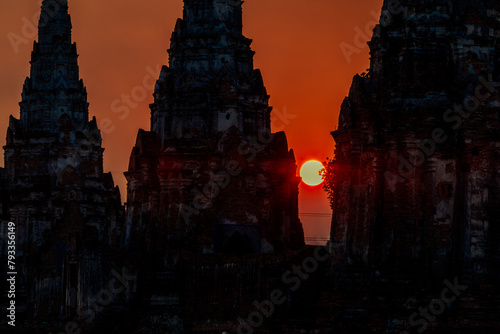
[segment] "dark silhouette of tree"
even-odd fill
[[[322,185],[323,190],[326,192],[329,200],[331,209],[334,211],[334,195],[336,190],[336,186],[337,164],[335,159],[331,158],[327,158],[327,159],[323,164],[324,168],[320,171],[320,175],[321,175],[324,181]]]

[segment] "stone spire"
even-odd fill
[[[183,247],[178,246],[188,241],[197,252],[225,252],[231,235],[239,231],[252,241],[244,252],[280,252],[301,247],[304,243],[302,226],[298,217],[298,195],[295,158],[284,133],[270,134],[270,113],[269,100],[260,71],[254,68],[251,40],[242,35],[242,0],[184,0],[183,18],[177,21],[171,40],[169,66],[164,66],[155,87],[154,102],[151,106],[151,131],[140,131],[130,159],[129,170],[125,174],[128,181],[128,217],[123,240],[126,245],[147,245],[148,251],[168,249],[170,258]],[[211,181],[204,176],[216,175],[234,161],[241,167],[229,183],[223,186],[224,194],[215,197],[211,203],[186,219],[186,211],[203,196],[195,195]],[[256,156],[245,159],[248,142],[260,141]],[[142,212],[148,206],[149,213]],[[172,240],[184,240],[178,244]]]
[[[68,13],[68,0],[44,0],[42,3],[42,7],[39,25],[39,42],[42,44],[52,44],[57,39],[58,39],[71,43],[71,31],[72,27],[70,15]]]
[[[302,248],[304,244],[303,228],[298,216],[298,182],[295,158],[284,133],[271,134],[269,100],[260,71],[254,68],[251,41],[242,35],[242,0],[185,0],[183,18],[178,20],[171,38],[169,66],[164,66],[155,87],[154,102],[151,106],[151,131],[140,130],[130,158],[129,168],[125,175],[127,179],[127,216],[122,235],[123,246],[136,254],[140,254],[140,262],[149,263],[142,274],[150,279],[139,289],[152,297],[144,309],[155,309],[152,325],[174,333],[185,332],[179,311],[194,304],[178,295],[180,291],[194,291],[182,282],[186,282],[184,264],[202,266],[196,259],[203,257],[205,261],[211,258],[208,254],[232,257],[266,253],[283,255]],[[241,284],[235,277],[223,286],[225,290],[236,288]],[[211,291],[210,284],[204,279],[201,290]],[[247,268],[244,264],[241,276],[253,275]]]
[[[270,108],[268,104],[268,96],[259,70],[254,70],[253,61],[254,52],[250,48],[251,40],[244,37],[242,33],[242,0],[205,0],[199,1],[185,0],[184,18],[178,20],[171,39],[171,47],[168,51],[170,56],[169,67],[164,66],[155,90],[155,102],[152,106],[151,128],[160,135],[163,140],[177,138],[207,138],[219,132],[223,132],[233,126],[245,134],[255,134],[262,128],[270,129]]]
[[[44,0],[42,4],[42,11],[39,24],[39,40],[35,42],[31,58],[31,67],[30,76],[26,80],[23,88],[20,119],[23,129],[40,130],[51,132],[57,132],[59,121],[63,115],[67,115],[75,127],[80,129],[88,123],[88,112],[87,93],[82,81],[79,77],[78,56],[75,44],[71,43],[71,29],[72,29],[67,0]]]
[[[498,240],[498,232],[487,227],[498,223],[498,211],[492,208],[500,206],[499,149],[498,82],[500,78],[500,6],[497,1],[479,0],[458,1],[432,0],[421,1],[405,0],[394,6],[394,1],[385,1],[380,24],[375,27],[370,45],[371,63],[368,73],[354,77],[350,92],[341,107],[338,129],[332,133],[336,143],[335,166],[331,244],[335,257],[335,265],[364,264],[380,269],[382,275],[407,275],[412,278],[423,277],[439,283],[443,275],[458,275],[465,280],[483,282],[498,274],[498,266],[490,260],[499,256],[499,248],[488,240]]]
[[[242,7],[243,1],[237,0],[185,0],[184,12],[185,32],[190,33],[207,33],[212,34],[215,32],[225,32],[229,34],[234,34],[235,37],[242,37]]]
[[[9,180],[9,208],[10,218],[18,227],[18,249],[23,254],[19,269],[25,279],[21,285],[26,289],[19,292],[27,306],[23,315],[31,324],[53,316],[64,318],[75,315],[85,302],[83,296],[95,294],[94,287],[107,279],[102,276],[109,270],[101,257],[103,250],[111,248],[118,240],[123,211],[118,187],[115,187],[111,173],[104,173],[102,140],[95,118],[89,121],[87,93],[79,74],[76,46],[71,40],[71,25],[67,0],[45,0],[42,4],[38,42],[35,42],[31,58],[31,71],[23,86],[20,119],[11,116],[5,149],[5,167]],[[85,275],[98,272],[90,278]]]

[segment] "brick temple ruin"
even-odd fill
[[[330,270],[331,290],[323,300],[327,312],[341,315],[335,323],[351,332],[368,332],[383,328],[389,333],[477,333],[498,330],[500,296],[498,292],[500,249],[500,43],[500,5],[499,1],[439,0],[424,1],[384,1],[380,23],[374,29],[370,47],[370,67],[366,73],[354,77],[350,90],[341,107],[338,129],[332,133],[336,145],[330,182],[333,213],[330,247],[333,258]],[[456,292],[452,299],[446,297],[450,290]]]
[[[127,222],[123,237],[124,246],[138,245],[145,252],[163,252],[171,258],[188,248],[184,246],[187,242],[192,253],[279,253],[300,248],[304,243],[302,227],[298,217],[298,185],[301,179],[296,176],[296,165],[293,151],[288,149],[285,133],[271,133],[269,100],[260,71],[254,68],[251,40],[242,35],[242,1],[185,0],[184,18],[177,21],[169,50],[170,64],[162,68],[154,93],[154,102],[151,106],[151,131],[140,130],[130,160],[129,169],[125,174],[127,178]]]
[[[118,188],[114,185],[111,173],[104,173],[102,140],[95,118],[89,121],[89,114],[86,89],[79,75],[76,44],[72,43],[71,34],[72,28],[67,1],[45,0],[42,4],[40,24],[38,42],[34,43],[31,59],[31,71],[23,86],[19,120],[11,115],[7,135],[7,141],[5,147],[5,167],[2,171],[3,188],[8,190],[8,195],[2,194],[4,211],[8,207],[8,219],[16,224],[17,231],[18,285],[18,323],[35,321],[41,319],[48,321],[74,316],[83,311],[88,296],[95,296],[108,279],[105,273],[111,260],[105,256],[113,247],[119,245],[119,232],[123,224],[124,212]],[[2,252],[6,251],[6,240],[2,244]]]
[[[68,0],[42,0],[42,18],[51,18],[39,26],[39,40],[34,44],[30,75],[23,88],[20,119],[11,116],[5,149],[5,168],[0,169],[0,214],[3,220],[14,220],[19,227],[20,288],[20,333],[60,332],[153,334],[318,333],[488,333],[498,331],[500,296],[498,292],[500,237],[500,84],[500,3],[489,0],[384,1],[380,24],[375,27],[370,46],[371,63],[368,72],[354,77],[350,92],[341,107],[338,129],[332,133],[336,146],[329,177],[333,212],[331,238],[327,248],[306,246],[298,212],[298,183],[295,158],[284,133],[271,133],[269,99],[261,73],[254,68],[251,40],[242,35],[242,0],[184,0],[183,18],[177,21],[171,40],[169,66],[163,66],[153,93],[150,131],[140,130],[128,164],[126,211],[110,175],[103,172],[101,139],[95,118],[89,121],[87,94],[79,75],[76,47],[72,42]],[[104,294],[116,288],[117,272],[127,267],[129,286],[102,307]],[[5,255],[6,243],[1,238],[0,248]],[[281,300],[269,308],[268,300]]]
[[[127,217],[122,239],[123,247],[147,260],[144,272],[148,272],[141,309],[145,310],[146,322],[156,323],[157,329],[181,333],[181,320],[185,321],[184,328],[193,328],[209,319],[216,324],[225,316],[238,317],[234,311],[251,305],[263,282],[279,279],[268,273],[294,251],[300,250],[304,245],[304,234],[298,215],[298,185],[300,181],[293,151],[288,148],[284,132],[271,133],[269,99],[260,70],[254,69],[251,40],[242,35],[242,1],[185,0],[183,18],[177,21],[169,50],[169,66],[163,66],[154,91],[154,101],[151,105],[151,131],[140,130],[130,158],[129,169],[125,174],[127,179]],[[258,293],[264,297],[269,287]]]
[[[382,24],[375,28],[370,45],[371,65],[366,75],[354,77],[349,95],[342,104],[338,129],[332,133],[336,143],[336,173],[331,243],[336,265],[362,266],[390,277],[405,275],[413,279],[442,281],[451,272],[472,283],[492,283],[499,279],[498,262],[500,251],[500,110],[498,84],[500,80],[500,5],[494,1],[404,1],[397,14],[391,13],[391,4],[384,5]]]

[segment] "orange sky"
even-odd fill
[[[364,72],[369,65],[368,48],[365,43],[370,36],[360,31],[369,31],[380,11],[382,0],[247,0],[244,5],[244,35],[254,40],[252,47],[256,52],[255,66],[261,69],[268,92],[271,96],[270,102],[273,107],[273,130],[284,129],[287,134],[290,148],[294,149],[298,166],[311,158],[322,161],[333,154],[334,143],[329,133],[336,128],[341,101],[348,93],[353,74]],[[182,0],[69,0],[73,26],[73,40],[77,43],[81,76],[88,90],[91,116],[96,116],[99,122],[106,121],[108,125],[101,123],[103,139],[105,170],[112,173],[124,196],[126,187],[123,175],[139,128],[149,129],[150,110],[148,106],[152,101],[152,90],[132,108],[129,116],[123,120],[110,106],[124,94],[128,95],[138,86],[153,82],[152,71],[157,78],[157,66],[168,63],[167,47],[176,19],[182,16]],[[9,114],[19,117],[19,104],[23,81],[29,72],[29,62],[33,41],[37,38],[28,24],[39,13],[41,0],[0,0],[0,141],[4,146]],[[304,213],[330,213],[325,193],[319,188],[300,185],[300,211]],[[302,216],[307,237],[328,237],[330,218]],[[14,47],[10,40],[14,34],[26,40]],[[340,46],[349,47],[354,51],[348,61]]]

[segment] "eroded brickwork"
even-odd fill
[[[496,1],[401,1],[398,7],[388,1],[384,6],[381,23],[376,27],[370,43],[371,64],[368,73],[354,78],[349,95],[342,104],[338,129],[332,133],[336,143],[335,158],[336,173],[331,245],[337,274],[343,276],[341,268],[358,266],[385,276],[439,282],[452,272],[469,282],[494,282],[498,277],[500,184],[499,179],[500,165],[499,74],[500,8]]]
[[[184,18],[177,21],[171,40],[169,65],[162,68],[154,93],[154,102],[151,106],[151,131],[140,130],[130,158],[129,169],[125,174],[128,182],[127,195],[127,218],[122,241],[124,247],[141,255],[145,264],[140,272],[145,279],[138,284],[142,294],[139,319],[144,327],[156,333],[180,333],[194,328],[196,322],[235,323],[229,308],[238,309],[250,304],[266,276],[258,264],[266,262],[260,254],[269,254],[268,261],[301,248],[304,244],[303,230],[298,215],[298,182],[295,158],[284,133],[271,133],[269,100],[260,71],[254,68],[251,41],[242,35],[242,1],[184,0]]]
[[[25,81],[22,93],[20,118],[10,117],[5,150],[5,172],[7,180],[5,187],[8,191],[8,218],[17,225],[18,289],[18,323],[56,322],[85,314],[88,307],[88,298],[95,295],[107,282],[111,269],[108,254],[110,249],[119,245],[119,235],[124,215],[118,188],[114,186],[111,173],[103,173],[103,155],[102,140],[95,118],[89,121],[87,93],[79,74],[76,46],[71,39],[71,25],[67,0],[45,0],[42,4],[42,12],[39,30],[39,37],[32,51],[30,76]]]
[[[242,35],[242,10],[240,1],[210,1],[185,1],[184,18],[177,21],[170,50],[170,66],[164,66],[157,82],[152,106],[151,131],[140,131],[130,159],[129,171],[125,173],[128,181],[127,221],[122,242],[128,247],[138,247],[146,252],[163,253],[172,259],[184,250],[200,253],[228,252],[255,253],[279,253],[303,246],[303,232],[298,216],[298,181],[293,151],[289,150],[284,133],[270,134],[270,110],[267,95],[260,72],[253,67],[253,52],[250,48],[251,41]]]

